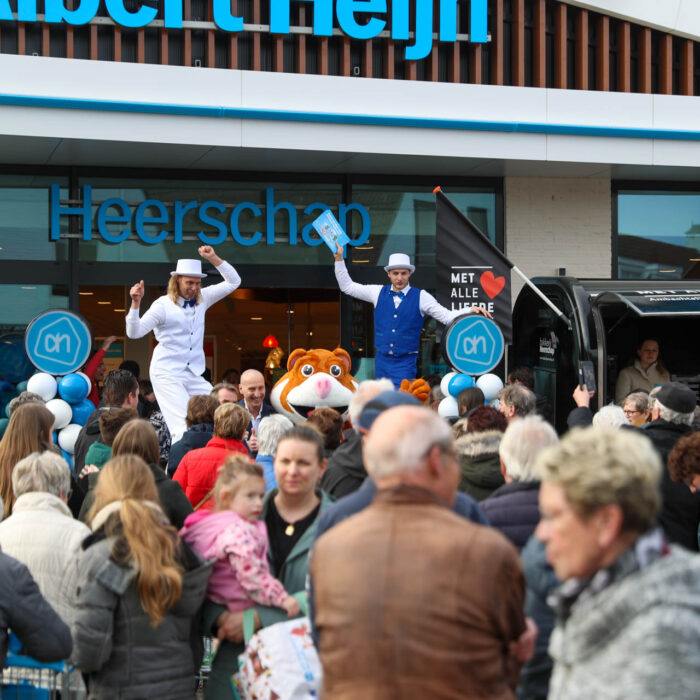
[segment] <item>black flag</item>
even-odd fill
[[[513,265],[497,247],[486,237],[470,219],[455,206],[438,187],[435,191],[436,197],[436,241],[437,299],[439,303],[451,310],[478,305],[486,307],[500,327],[507,344],[512,342],[511,273]]]

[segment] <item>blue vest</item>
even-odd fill
[[[418,352],[421,332],[424,324],[424,319],[420,311],[419,304],[420,290],[412,287],[396,309],[394,303],[394,297],[390,294],[391,286],[386,284],[381,289],[375,309],[374,319],[375,327],[375,347],[378,352],[398,356]]]

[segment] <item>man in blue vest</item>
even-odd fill
[[[336,278],[341,291],[358,299],[372,303],[375,308],[375,378],[390,378],[398,390],[402,379],[416,379],[420,339],[425,315],[429,316],[446,325],[457,317],[474,312],[491,317],[486,308],[476,307],[451,311],[440,305],[430,293],[410,286],[409,279],[415,268],[411,263],[408,255],[401,253],[391,254],[385,269],[392,284],[386,285],[364,285],[352,282],[343,259],[343,251],[340,246],[334,255]]]

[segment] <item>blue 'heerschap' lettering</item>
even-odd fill
[[[96,15],[99,5],[99,0],[80,0],[78,7],[73,10],[68,10],[64,4],[64,0],[45,0],[45,21],[51,23],[59,23],[63,21],[72,25],[81,25],[89,23]]]
[[[182,0],[164,0],[164,26],[167,28],[182,28],[183,24],[183,4]]]
[[[345,204],[341,203],[339,206],[339,213],[338,220],[342,228],[347,232],[347,213],[353,211],[359,212],[362,223],[362,230],[358,237],[350,240],[348,245],[357,246],[366,243],[370,235],[371,229],[371,220],[368,211],[365,206],[357,203]]]
[[[487,17],[488,13],[487,4],[487,0],[471,0],[470,7],[470,33],[469,40],[473,43],[485,43],[488,41],[487,26]]]
[[[457,4],[459,0],[440,0],[439,11],[439,40],[447,42],[456,42],[457,26]]]
[[[167,210],[161,201],[152,199],[148,199],[139,204],[134,215],[134,228],[139,238],[146,244],[156,244],[161,242],[167,238],[168,234],[168,230],[162,229],[156,234],[152,236],[144,229],[144,225],[168,223],[169,220]],[[148,216],[147,212],[149,208],[155,208],[158,212],[158,216]]]
[[[221,203],[213,200],[209,200],[201,204],[199,211],[199,217],[202,223],[213,226],[218,231],[218,235],[214,236],[210,236],[201,231],[197,234],[200,241],[207,245],[219,245],[225,241],[228,233],[228,229],[224,223],[206,213],[207,209],[211,208],[223,213],[226,209]]]
[[[314,3],[313,20],[313,34],[321,36],[331,36],[333,28],[333,0],[298,0],[301,1],[310,1]],[[270,5],[270,33],[287,34],[290,32],[290,10],[291,0],[271,0]]]
[[[120,243],[127,239],[131,234],[129,227],[124,229],[117,234],[111,234],[107,228],[107,224],[116,223],[129,223],[131,219],[131,212],[128,203],[124,200],[120,198],[110,198],[103,201],[100,205],[97,211],[96,220],[98,232],[104,240],[110,243]],[[111,207],[121,209],[121,215],[114,216],[106,214]]]
[[[183,203],[182,201],[176,200],[174,203],[174,209],[173,213],[174,221],[174,243],[179,244],[183,242],[183,219],[185,214],[198,206],[198,202],[196,200]]]
[[[244,22],[242,17],[233,16],[231,12],[231,0],[213,0],[213,7],[214,21],[217,26],[223,30],[230,32],[238,32],[243,30]]]
[[[242,202],[237,205],[233,209],[230,217],[231,233],[235,241],[241,245],[248,246],[252,246],[258,243],[262,238],[262,233],[259,231],[255,231],[252,237],[248,239],[242,237],[239,228],[239,219],[241,212],[245,209],[250,210],[254,216],[263,216],[260,209],[254,202]]]
[[[117,24],[127,27],[133,28],[144,27],[154,20],[157,14],[157,9],[143,4],[137,11],[133,12],[126,10],[123,0],[105,0],[107,11]]]
[[[92,240],[92,224],[91,220],[92,208],[91,186],[87,185],[83,186],[83,205],[73,207],[60,205],[60,187],[57,183],[50,186],[50,223],[49,240],[54,241],[60,240],[60,217],[72,215],[82,217],[82,240],[87,241]]]
[[[366,24],[359,24],[355,18],[355,14],[366,13],[387,13],[387,7],[386,0],[337,0],[336,11],[339,24],[342,30],[351,37],[362,40],[370,39],[377,36],[386,26],[386,21],[375,17],[371,18]]]
[[[314,229],[311,222],[303,227],[301,234],[302,240],[306,245],[313,247],[322,244],[323,240]],[[323,203],[315,202],[308,205],[303,211],[303,213],[309,215],[316,211],[321,213],[331,208]]]
[[[274,245],[275,241],[275,216],[278,211],[282,209],[286,210],[289,215],[289,245],[297,245],[297,218],[295,206],[288,202],[281,202],[275,206],[274,199],[274,188],[266,187],[266,220],[267,230],[266,241],[267,245]]]

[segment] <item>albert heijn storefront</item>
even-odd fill
[[[680,0],[676,12],[619,16],[612,2],[559,2],[555,0],[381,1],[167,0],[161,4],[48,0],[36,3],[0,2],[0,271],[4,303],[0,305],[0,327],[18,329],[45,307],[68,307],[84,313],[98,338],[122,334],[129,285],[142,278],[147,284],[147,303],[160,294],[177,257],[194,257],[198,245],[210,243],[241,272],[243,287],[209,313],[207,354],[215,379],[227,368],[262,364],[262,339],[273,334],[284,348],[344,345],[359,360],[373,355],[371,310],[338,294],[331,257],[309,225],[324,207],[331,207],[353,240],[347,258],[352,276],[359,282],[380,282],[389,253],[403,250],[416,259],[415,284],[435,289],[436,252],[433,186],[441,184],[454,203],[530,276],[568,273],[582,277],[680,279],[692,272],[700,247],[699,124],[698,11]],[[421,369],[426,373],[437,366],[436,328],[427,325]],[[132,343],[116,352],[147,360],[151,340]]]
[[[434,288],[435,246],[434,180],[400,178],[387,185],[376,178],[325,178],[325,182],[308,177],[248,173],[237,180],[229,173],[197,173],[198,179],[179,179],[176,173],[145,169],[139,173],[55,170],[41,175],[17,172],[0,175],[0,237],[4,301],[0,310],[0,321],[5,330],[20,329],[38,312],[51,307],[75,308],[88,319],[96,337],[123,336],[129,285],[143,278],[151,299],[161,294],[178,257],[195,257],[198,245],[213,244],[220,255],[233,263],[243,278],[243,287],[207,314],[208,358],[215,376],[229,368],[261,364],[267,353],[261,341],[273,334],[283,347],[353,347],[357,358],[373,356],[371,309],[338,294],[331,253],[313,230],[310,222],[330,206],[351,235],[353,276],[360,281],[380,282],[385,273],[376,267],[387,250],[408,250],[417,261],[416,283]],[[486,180],[471,186],[447,180],[448,190],[455,201],[488,231],[502,230],[499,182]],[[439,357],[433,352],[435,329],[427,328],[428,364]],[[128,355],[142,359],[150,346],[131,347]],[[118,345],[111,361],[116,364],[122,347]]]

